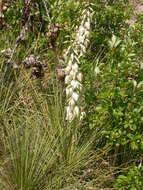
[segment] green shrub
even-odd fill
[[[116,187],[120,190],[141,190],[143,187],[143,167],[141,166],[134,166],[124,175],[119,175],[119,176],[116,182]]]
[[[85,62],[83,68],[89,75],[85,75],[85,96],[87,104],[87,108],[89,113],[87,118],[90,128],[104,128],[104,135],[109,143],[113,146],[123,146],[127,145],[133,150],[139,150],[141,153],[143,150],[142,143],[143,145],[142,134],[142,111],[143,113],[142,104],[142,100],[143,96],[142,85],[143,78],[142,75],[143,71],[141,66],[142,60],[139,60],[139,54],[140,49],[139,47],[139,43],[136,36],[142,37],[142,30],[138,29],[140,25],[135,26],[126,27],[126,33],[121,33],[121,26],[118,30],[120,31],[120,36],[117,31],[112,31],[112,26],[109,34],[113,36],[108,40],[109,37],[102,35],[102,39],[106,40],[106,44],[104,44],[104,49],[106,49],[106,54],[98,49],[97,57],[94,58],[92,51],[89,54],[89,59],[87,63],[91,61],[89,65]],[[117,24],[118,22],[118,16],[114,22]],[[126,21],[124,16],[122,22]],[[136,30],[136,26],[137,28],[137,33],[133,34]],[[99,34],[103,34],[100,31]],[[97,33],[95,31],[94,35]],[[98,37],[95,38],[98,40]],[[111,12],[109,15],[111,16]],[[102,19],[101,24],[102,26]]]

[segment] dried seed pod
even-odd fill
[[[0,17],[1,19],[4,18],[4,14],[0,12]]]
[[[15,63],[13,63],[13,69],[18,69],[20,67]]]
[[[33,54],[30,55],[30,56],[26,58],[23,62],[26,68],[30,68],[30,67],[35,65],[35,62],[36,60]]]
[[[34,65],[35,61],[35,59],[34,55],[30,55],[29,58],[29,62],[32,64],[30,65]]]
[[[28,20],[29,16],[30,6],[31,0],[25,0],[24,2],[24,6],[22,10],[22,18],[21,23],[22,21],[22,26],[24,26]]]
[[[51,37],[52,33],[51,31],[50,31],[46,33],[46,35],[49,39]]]
[[[7,0],[0,0],[0,18],[4,18],[4,14],[8,8],[8,5]]]
[[[8,7],[5,5],[2,7],[2,11],[5,12],[6,11]]]
[[[56,25],[54,26],[46,33],[46,37],[48,37],[48,39],[49,39],[52,46],[53,47],[55,47],[55,43],[59,35],[61,26],[59,25],[61,24],[56,23],[58,24],[54,24]]]
[[[37,77],[38,78],[45,76],[44,75],[43,69],[42,65],[38,67],[33,67],[32,71],[32,75]]]
[[[32,53],[30,56],[26,58],[23,62],[25,67],[27,68],[31,68],[32,66],[32,75],[37,77],[38,78],[43,76],[44,75],[43,68],[43,63],[37,59],[39,58],[37,57],[35,57]]]
[[[59,66],[56,70],[56,75],[59,80],[64,81],[65,75],[65,69],[64,69],[60,67]]]
[[[2,55],[3,53],[6,58],[10,58],[13,51],[11,48],[7,48],[9,49],[5,49],[1,51]]]

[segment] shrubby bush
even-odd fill
[[[94,27],[92,36],[91,51],[89,51],[82,67],[84,73],[89,73],[85,75],[85,97],[87,105],[87,117],[86,119],[90,129],[101,128],[103,129],[103,142],[111,145],[112,149],[111,154],[115,154],[115,157],[112,161],[116,166],[135,159],[139,159],[142,154],[143,150],[142,116],[143,112],[142,105],[143,93],[142,86],[143,82],[142,57],[141,50],[143,33],[142,32],[142,24],[140,19],[137,20],[135,24],[130,26],[127,21],[130,17],[131,8],[128,13],[125,9],[126,5],[120,1],[117,1],[106,6],[99,2],[95,18],[97,18]],[[128,181],[128,174],[126,178]],[[102,14],[99,14],[101,10]]]
[[[137,168],[137,166],[133,166],[128,172],[126,175],[120,175],[117,180],[116,183],[116,187],[120,190],[124,190],[122,189],[127,190],[142,189],[143,185],[143,167],[139,165]]]
[[[97,58],[94,57],[92,51],[88,54],[95,59],[91,59],[91,64],[83,66],[83,69],[89,73],[85,78],[87,83],[85,91],[86,100],[89,105],[88,108],[90,113],[88,116],[89,126],[90,128],[99,127],[104,127],[104,136],[107,138],[111,145],[115,146],[126,145],[130,145],[131,149],[138,149],[142,150],[142,132],[141,128],[142,124],[142,106],[141,108],[142,100],[142,70],[141,66],[142,62],[139,59],[139,42],[135,41],[135,36],[139,35],[140,38],[142,35],[139,30],[133,35],[135,31],[136,26],[125,27],[127,33],[122,33],[123,28],[122,23],[124,23],[125,25],[126,17],[124,17],[121,23],[120,28],[118,28],[117,33],[111,26],[111,31],[109,31],[110,41],[108,35],[104,35],[100,32],[96,33],[101,34],[103,39],[107,41],[104,45],[104,50],[97,49]],[[118,24],[118,17],[117,15],[114,25]],[[115,8],[116,12],[120,11],[120,5],[119,10]],[[109,13],[110,17],[111,15],[110,11]],[[137,27],[138,29],[139,25],[138,23]],[[120,32],[118,35],[118,30]]]

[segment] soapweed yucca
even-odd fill
[[[96,157],[91,150],[92,143],[98,133],[90,135],[88,139],[81,134],[80,121],[75,121],[69,124],[65,118],[64,107],[61,102],[58,87],[54,87],[50,94],[39,93],[35,86],[33,85],[33,81],[29,79],[28,83],[29,87],[30,102],[26,100],[27,90],[25,96],[25,100],[22,98],[17,96],[17,98],[13,104],[8,106],[10,107],[9,111],[2,115],[1,131],[2,130],[1,140],[3,145],[2,154],[4,159],[1,159],[0,182],[2,189],[9,190],[32,190],[45,189],[49,190],[56,189],[64,189],[69,183],[71,187],[76,187],[79,177],[83,171]]]

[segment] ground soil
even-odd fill
[[[129,21],[128,20],[129,24],[134,24],[136,21],[136,15],[139,14],[143,14],[143,0],[131,0],[130,3],[133,7],[134,9],[134,15]]]

